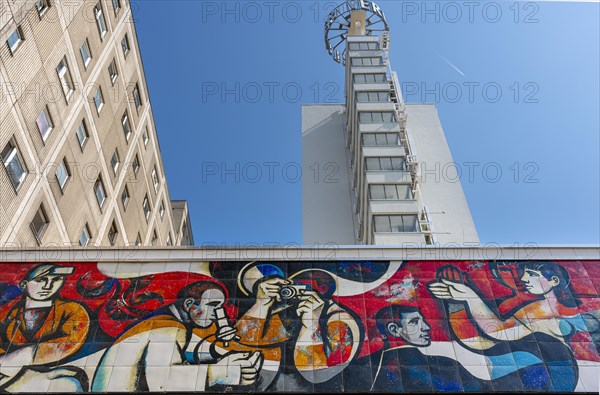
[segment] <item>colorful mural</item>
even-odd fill
[[[177,264],[95,263],[0,263],[0,392],[224,392],[437,392],[488,391],[597,392],[600,367],[600,261],[499,261],[328,262],[212,262]]]

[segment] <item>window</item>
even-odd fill
[[[405,162],[403,157],[366,157],[366,171],[398,171],[405,170]]]
[[[390,93],[388,92],[357,92],[356,96],[357,102],[389,102],[390,100]]]
[[[132,94],[132,95],[136,109],[139,110],[139,106],[140,108],[142,104],[140,93],[138,84],[136,83],[133,89]]]
[[[159,181],[157,173],[156,166],[154,166],[154,167],[151,174],[153,185],[156,194],[157,190],[158,192]]]
[[[151,242],[152,246],[153,246],[157,245],[158,241],[158,235],[156,231],[157,230],[153,230],[152,238]]]
[[[30,224],[31,230],[32,230],[37,241],[41,244],[41,240],[48,226],[49,221],[44,208],[42,204],[35,214]]]
[[[94,102],[98,115],[99,115],[104,105],[104,101],[102,91],[100,86],[99,86],[94,95]]]
[[[147,194],[144,198],[143,203],[142,205],[144,214],[147,221],[149,218],[150,212],[151,210],[149,200]]]
[[[18,26],[9,36],[7,40],[7,44],[11,52],[11,54],[14,54],[23,41],[24,39],[22,31],[20,26]]]
[[[163,218],[165,211],[165,207],[164,200],[162,200],[159,207],[159,212],[161,219]]]
[[[88,66],[91,61],[92,57],[87,38],[86,38],[80,47],[80,52],[83,63],[86,70]]]
[[[171,246],[173,245],[172,241],[172,237],[170,232],[169,231],[168,237],[166,243],[167,246]]]
[[[103,13],[102,7],[100,2],[98,2],[94,8],[93,11],[94,11],[94,15],[101,40],[103,39],[107,32],[106,22]]]
[[[383,62],[381,57],[361,57],[357,58],[351,58],[351,65],[354,66],[379,66],[383,65]]]
[[[132,163],[132,167],[134,174],[136,177],[140,167],[140,163],[138,154],[136,154],[134,158]]]
[[[392,112],[359,112],[359,122],[364,124],[385,123],[392,123],[396,121],[395,114]]]
[[[146,149],[149,141],[149,138],[148,127],[146,126],[142,136],[143,144]]]
[[[62,192],[64,189],[69,178],[70,178],[70,174],[68,166],[66,162],[66,156],[60,163],[57,168],[55,175],[59,186]]]
[[[113,220],[109,229],[108,234],[108,238],[111,245],[112,246],[114,246],[115,245],[118,233],[117,227],[115,221]]]
[[[35,3],[35,7],[37,11],[40,18],[45,14],[49,7],[49,2],[46,0],[36,0]]]
[[[100,208],[102,208],[104,204],[106,199],[106,195],[103,183],[101,178],[98,178],[94,185],[94,192],[98,203]]]
[[[121,8],[121,4],[120,0],[112,0],[113,10],[116,17],[118,13]]]
[[[132,133],[130,122],[128,118],[127,110],[123,115],[121,120],[122,124],[123,131],[127,142],[129,139]]]
[[[69,100],[74,91],[74,85],[68,65],[65,57],[64,56],[56,68],[57,74],[66,99]]]
[[[413,196],[411,186],[408,184],[387,184],[383,185],[369,185],[369,193],[370,199],[381,200],[409,200],[413,199]]]
[[[126,58],[130,50],[129,42],[127,34],[125,34],[121,42],[121,47],[125,58]]]
[[[137,236],[135,242],[135,246],[141,246],[142,244],[141,236],[139,232],[138,231]]]
[[[24,180],[26,176],[26,170],[22,159],[19,151],[14,140],[15,139],[11,139],[4,148],[1,153],[4,166],[6,169],[9,177],[15,189],[18,190]]]
[[[39,115],[36,121],[37,126],[40,133],[43,141],[47,141],[46,140],[53,128],[53,127],[47,106],[46,105]]]
[[[83,228],[79,238],[79,245],[83,247],[89,246],[88,245],[91,239],[91,234],[89,230],[88,224],[86,223]]]
[[[117,173],[120,163],[120,159],[117,148],[115,150],[111,158],[111,166],[115,175],[117,175]]]
[[[368,42],[366,43],[349,43],[349,50],[378,50],[379,48],[379,43],[377,42]]]
[[[364,146],[394,146],[401,145],[399,133],[362,133],[362,142]]]
[[[380,74],[355,74],[354,77],[354,82],[360,84],[384,83],[386,82],[386,75],[382,73],[378,73]]]
[[[374,216],[375,232],[392,232],[396,233],[409,232],[417,232],[417,225],[418,219],[417,215],[409,214],[411,215],[401,215],[379,216]]]
[[[121,199],[123,206],[124,209],[126,209],[130,198],[129,189],[128,191],[128,186],[126,185],[121,195]]]
[[[114,85],[118,76],[118,72],[116,63],[116,59],[113,58],[113,59],[109,65],[108,68],[109,76],[112,84]]]
[[[86,125],[85,124],[85,120],[82,120],[81,124],[79,126],[76,131],[76,136],[79,143],[81,149],[83,150],[83,148],[89,136]]]

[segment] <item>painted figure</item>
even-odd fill
[[[85,381],[78,370],[73,368],[55,369],[56,365],[72,356],[84,343],[88,335],[90,320],[86,309],[77,303],[59,298],[59,293],[65,282],[65,278],[73,272],[73,268],[44,263],[31,269],[19,284],[22,291],[22,297],[0,307],[0,334],[2,341],[0,345],[0,389],[14,387],[26,388],[28,382],[39,380],[52,380],[59,379],[67,385],[64,389],[78,390]]]
[[[341,373],[359,351],[361,342],[360,327],[352,314],[332,300],[335,289],[335,279],[330,273],[313,269],[296,273],[286,278],[280,268],[270,264],[259,264],[242,271],[240,282],[243,291],[252,293],[255,297],[255,302],[238,321],[237,326],[242,342],[269,350],[265,355],[271,366],[278,367],[279,363],[272,363],[281,360],[284,351],[287,358],[283,361],[284,369],[279,376],[275,388],[290,388],[292,382],[296,382],[300,390],[302,384],[297,375],[315,384],[324,383]]]
[[[382,350],[367,357],[371,361],[373,382],[371,387],[367,390],[378,392],[388,391],[393,392],[427,392],[450,391],[486,391],[492,389],[491,383],[477,378],[472,375],[457,361],[448,357],[427,355],[424,349],[431,344],[430,332],[431,327],[417,307],[397,305],[392,305],[379,311],[376,315],[376,323],[384,338],[384,346]],[[359,377],[353,377],[356,381],[355,388],[361,386]],[[356,364],[362,366],[369,365],[360,360]]]
[[[203,391],[219,386],[247,386],[256,382],[263,358],[260,352],[242,352],[228,351],[227,346],[237,338],[236,331],[227,324],[227,320],[223,323],[224,306],[226,299],[225,291],[218,283],[211,281],[204,281],[190,284],[180,291],[177,302],[138,323],[123,334],[104,354],[95,375],[92,386],[92,392],[152,391]],[[170,370],[167,376],[165,368]]]
[[[533,384],[537,388],[528,388],[528,383],[524,382],[526,389],[537,389],[563,391],[572,391],[577,383],[578,372],[576,361],[568,346],[568,339],[578,330],[587,330],[584,321],[577,312],[578,299],[573,297],[569,287],[570,280],[567,270],[552,262],[526,262],[520,265],[522,272],[520,280],[530,298],[519,306],[507,317],[500,317],[470,284],[468,279],[455,268],[449,266],[442,268],[438,274],[438,281],[428,284],[429,291],[436,297],[450,302],[448,309],[455,333],[464,347],[479,350],[488,357],[494,378],[507,377],[518,374],[538,375],[537,380]],[[459,320],[452,320],[452,315],[460,313],[464,309],[477,328],[477,334],[467,339],[460,335],[462,330],[456,326]],[[506,359],[509,355],[512,362],[512,369],[506,369]],[[502,364],[504,368],[494,371],[493,367]],[[533,339],[538,343],[538,347],[531,347]]]

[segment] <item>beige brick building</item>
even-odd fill
[[[0,245],[34,246],[39,245],[184,245],[193,244],[187,204],[181,201],[171,202],[166,180],[129,2],[124,0],[0,0],[0,152],[3,166],[0,170]]]

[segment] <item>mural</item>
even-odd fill
[[[488,391],[597,392],[600,367],[600,261],[483,261],[328,262],[211,262],[178,264],[90,263],[0,263],[0,392],[203,392],[437,392]]]

